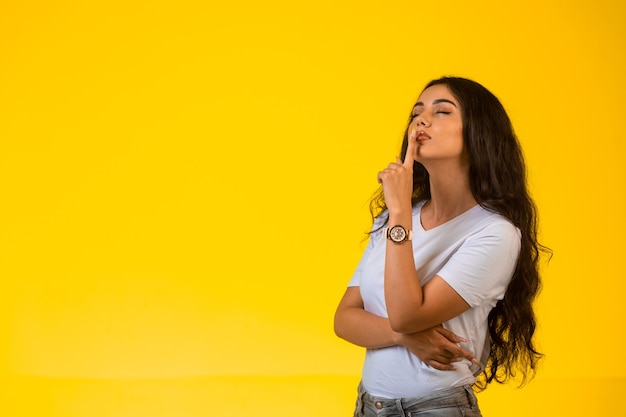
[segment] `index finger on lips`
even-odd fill
[[[407,149],[405,157],[403,164],[406,168],[412,169],[413,167],[415,157],[415,153],[417,145],[417,129],[412,127],[408,134],[407,145]]]

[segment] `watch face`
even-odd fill
[[[401,242],[405,240],[406,240],[407,234],[406,230],[401,226],[395,226],[390,229],[389,234],[390,239],[395,242]]]

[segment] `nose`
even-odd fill
[[[427,115],[425,110],[424,112],[423,112],[416,117],[415,118],[416,126],[420,127],[423,126],[425,127],[430,126],[430,119]]]

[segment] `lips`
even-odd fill
[[[417,140],[419,141],[428,140],[432,138],[429,135],[422,131],[418,131],[417,134]]]

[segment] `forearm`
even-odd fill
[[[371,349],[377,349],[400,345],[405,347],[423,361],[438,369],[454,369],[449,364],[461,356],[473,359],[472,354],[460,348],[455,344],[465,340],[444,329],[440,326],[426,331],[411,334],[395,332],[392,328],[389,320],[366,311],[360,293],[360,287],[348,287],[336,311],[334,321],[335,333],[340,337],[356,345]]]
[[[462,357],[479,364],[474,355],[456,344],[467,341],[440,326],[433,327],[420,332],[408,334],[399,333],[392,330],[388,319],[374,315],[358,307],[348,307],[337,311],[335,318],[335,331],[338,336],[356,345],[371,349],[378,349],[397,345],[406,347],[410,352],[429,365],[440,370],[454,370],[452,363],[458,361]]]
[[[376,349],[397,345],[399,335],[392,330],[388,319],[374,315],[358,307],[346,307],[336,312],[334,325],[337,336],[353,344],[367,348]]]
[[[415,329],[415,322],[419,313],[419,309],[423,303],[423,291],[416,271],[411,241],[397,244],[387,239],[386,246],[386,258],[384,276],[385,299],[391,328],[402,333],[422,330],[430,326],[419,329]],[[406,210],[398,213],[390,214],[389,226],[400,225],[408,229],[412,229],[412,218],[411,211]]]

